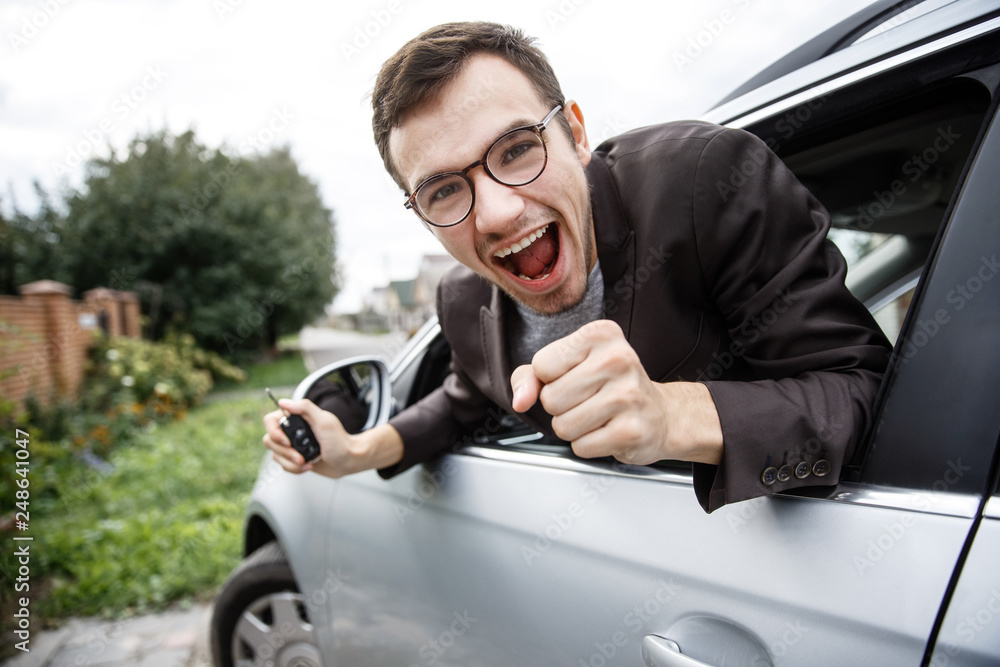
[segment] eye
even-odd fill
[[[537,146],[536,142],[528,140],[529,141],[523,141],[508,148],[505,151],[502,158],[502,164],[506,164],[518,160],[526,154],[533,148]]]
[[[461,182],[451,181],[433,189],[428,196],[428,201],[432,203],[442,201],[458,193],[461,189]]]

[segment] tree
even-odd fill
[[[40,207],[34,215],[29,215],[14,207],[13,214],[9,219],[0,212],[0,294],[18,295],[20,285],[36,280],[49,279],[65,282],[69,280],[65,265],[59,255],[59,246],[64,218],[54,207],[50,198],[36,182],[35,189],[40,201]]]
[[[176,136],[163,132],[133,138],[124,157],[93,158],[88,164],[83,189],[66,197],[67,213],[60,244],[72,285],[80,292],[99,285],[139,292],[153,339],[172,331],[192,333],[201,347],[231,354],[273,346],[280,334],[296,331],[330,302],[337,289],[333,214],[321,202],[317,187],[301,173],[287,148],[245,157],[207,148],[197,141],[192,130]]]

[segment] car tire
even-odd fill
[[[211,645],[215,667],[238,667],[242,665],[295,665],[299,667],[321,667],[322,662],[313,627],[308,618],[304,597],[299,591],[285,554],[276,542],[271,542],[256,550],[235,569],[226,582],[216,600],[211,625]]]

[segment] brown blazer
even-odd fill
[[[652,380],[661,382],[681,380],[705,382],[717,406],[725,439],[721,465],[694,464],[694,490],[706,512],[733,502],[799,486],[835,484],[842,465],[872,424],[872,403],[888,360],[890,346],[867,310],[844,288],[845,260],[827,237],[829,215],[774,154],[750,133],[697,122],[676,122],[633,131],[599,145],[588,167],[598,253],[605,285],[605,316],[619,324]],[[442,387],[390,420],[404,438],[404,460],[379,473],[388,478],[454,444],[482,422],[492,403],[512,412],[511,371],[503,323],[513,309],[512,301],[495,287],[462,267],[451,272],[438,290],[438,310],[443,331],[452,348],[452,370]],[[522,417],[531,426],[551,434],[550,419],[538,404]]]

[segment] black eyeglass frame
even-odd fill
[[[458,171],[444,172],[432,175],[419,183],[408,197],[404,203],[404,208],[413,210],[424,223],[440,228],[452,227],[459,224],[469,217],[475,205],[475,188],[473,182],[468,176],[468,172],[477,167],[482,166],[486,174],[497,183],[510,187],[520,187],[530,184],[541,176],[547,165],[547,145],[542,134],[556,114],[563,108],[563,104],[557,104],[545,117],[542,121],[536,124],[514,128],[500,135],[488,148],[481,159]],[[501,180],[490,170],[487,159],[492,151],[506,136],[526,130],[531,130],[539,137],[543,150],[543,162],[538,174],[529,180],[521,183],[507,183]],[[426,218],[415,204],[416,197],[422,187],[429,182],[440,178],[453,175],[461,178],[468,184],[471,194],[471,199],[469,209],[464,216],[455,222],[444,224],[436,223]]]

